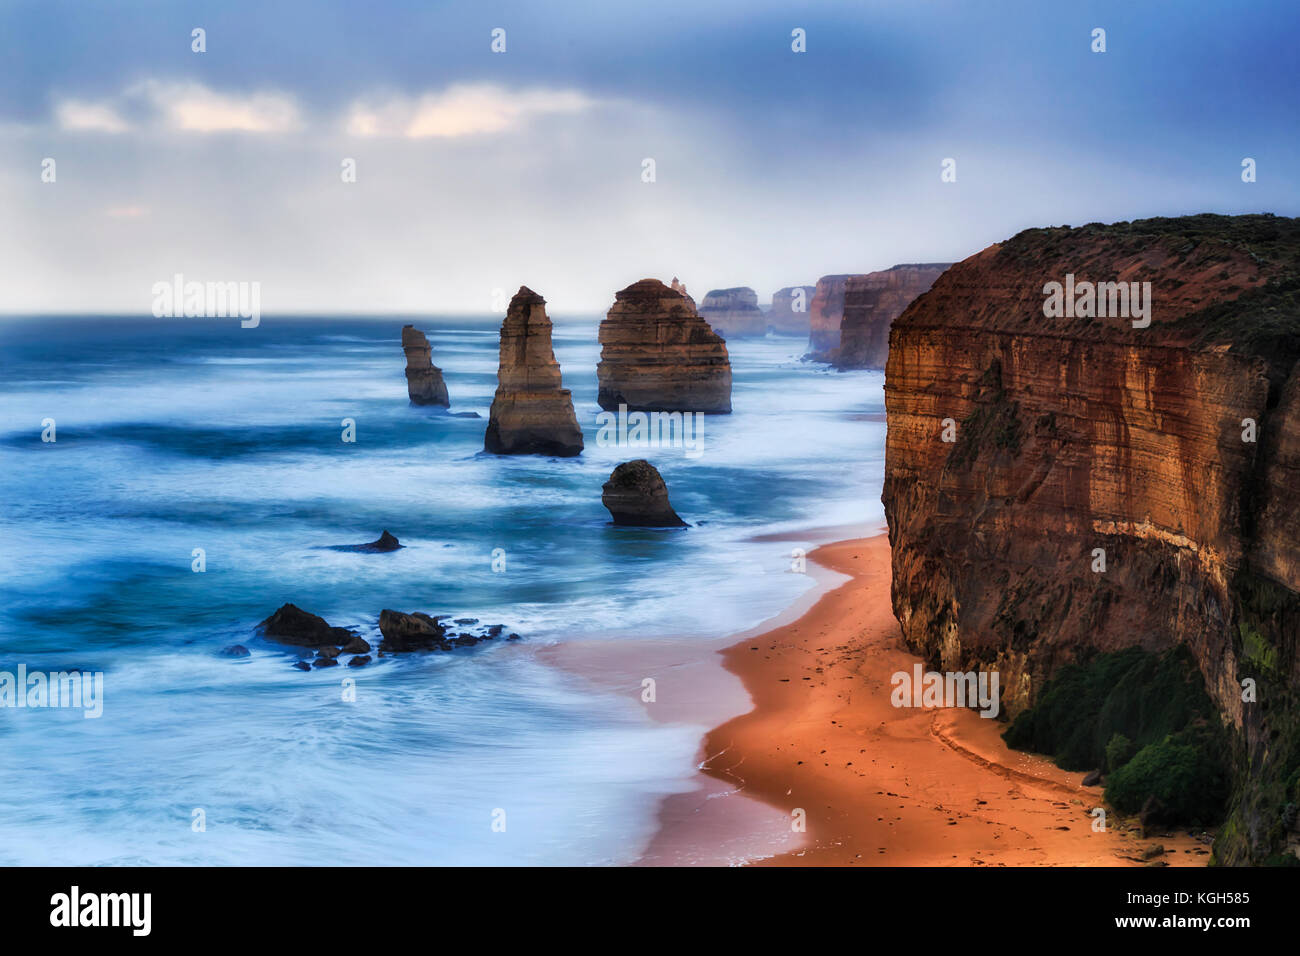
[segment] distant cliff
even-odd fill
[[[761,337],[767,333],[767,316],[759,309],[756,292],[748,287],[709,290],[700,306],[699,315],[707,321],[712,329],[724,338]]]
[[[845,299],[845,286],[851,276],[847,274],[826,275],[819,279],[816,285],[809,313],[810,328],[809,349],[807,357],[815,361],[831,361],[840,343],[840,329]]]
[[[839,346],[833,357],[833,363],[837,368],[848,369],[862,368],[884,369],[888,352],[890,325],[913,300],[930,289],[936,279],[951,263],[895,265],[889,269],[849,278],[845,284]]]
[[[883,498],[893,553],[893,605],[907,642],[941,670],[997,669],[1005,710],[1013,716],[1034,704],[1046,680],[1064,665],[1133,646],[1156,654],[1182,644],[1191,655],[1233,742],[1233,791],[1228,822],[1215,845],[1215,860],[1231,864],[1283,858],[1300,840],[1295,830],[1300,789],[1300,387],[1300,221],[1272,216],[1203,216],[1029,230],[952,266],[893,323],[886,371],[887,449]],[[1247,680],[1255,682],[1256,701],[1242,700]],[[1149,281],[1149,314],[1138,314]]]
[[[771,308],[767,316],[768,327],[777,334],[794,335],[808,335],[810,331],[810,308],[816,291],[814,286],[784,287],[773,294]]]

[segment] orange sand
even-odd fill
[[[695,862],[717,862],[706,849],[731,822],[746,819],[736,797],[756,797],[779,810],[785,821],[796,807],[806,811],[807,832],[791,835],[803,845],[760,861],[777,865],[1066,865],[1141,866],[1143,851],[1161,844],[1166,852],[1156,858],[1171,865],[1198,866],[1208,862],[1208,849],[1185,832],[1140,838],[1136,823],[1109,812],[1107,832],[1093,832],[1090,810],[1102,804],[1101,787],[1082,788],[1082,774],[1063,771],[1041,758],[1008,749],[999,737],[1006,725],[964,709],[933,710],[892,707],[890,675],[909,670],[918,659],[904,648],[891,608],[888,538],[882,535],[823,546],[811,555],[821,565],[853,578],[825,594],[801,618],[725,649],[725,667],[740,677],[753,700],[753,710],[712,729],[704,740],[703,769],[716,780],[700,796],[680,795],[665,802],[660,832],[646,853],[646,863],[691,861],[684,847],[695,847]],[[752,853],[763,854],[773,841],[770,817],[757,826]]]

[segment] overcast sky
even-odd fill
[[[490,312],[495,292],[526,284],[547,297],[552,314],[604,312],[618,289],[640,278],[680,276],[698,300],[708,288],[752,285],[765,303],[775,288],[912,261],[959,260],[1026,227],[1202,212],[1300,214],[1300,88],[1296,66],[1300,3],[1278,2],[866,2],[451,2],[228,1],[0,2],[0,311],[149,312],[153,282],[171,279],[261,282],[263,312]],[[1256,159],[1258,182],[1241,182],[1242,158]],[[940,182],[943,159],[956,159],[956,183]],[[206,30],[206,53],[191,52],[193,28]],[[1095,27],[1106,29],[1106,53],[1091,52]],[[44,158],[56,160],[56,182],[40,181]],[[806,53],[791,51],[793,29],[806,30]],[[343,159],[356,160],[357,182],[342,182]],[[505,29],[506,52],[492,52],[492,29]],[[644,159],[655,160],[655,182],[642,182]]]

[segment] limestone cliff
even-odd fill
[[[1214,850],[1221,862],[1259,861],[1297,839],[1282,808],[1300,800],[1300,654],[1300,380],[1300,219],[1204,216],[1029,230],[951,267],[892,324],[886,374],[887,450],[883,498],[893,553],[893,605],[907,642],[940,670],[996,669],[1000,673],[1004,711],[1012,716],[1032,703],[1047,677],[1066,663],[1133,645],[1155,652],[1181,643],[1191,652],[1236,743],[1236,786],[1230,819]],[[1150,321],[1122,313],[1116,289],[1088,304],[1078,282],[1150,282]],[[1044,315],[1052,282],[1076,288],[1072,317]],[[1258,682],[1258,703],[1243,702],[1243,679]],[[1103,297],[1110,316],[1096,316]]]
[[[817,282],[809,313],[810,333],[808,358],[814,361],[828,362],[832,360],[840,343],[840,329],[844,308],[846,283],[852,276],[845,274],[823,276]]]
[[[407,359],[406,372],[409,400],[415,405],[436,405],[449,408],[449,397],[440,369],[432,364],[430,346],[424,333],[407,324],[402,330],[402,346]]]
[[[756,337],[764,336],[767,331],[767,318],[758,305],[756,292],[750,287],[715,289],[707,293],[698,312],[717,333],[725,338]]]
[[[767,317],[769,329],[777,334],[790,335],[808,335],[810,331],[810,309],[816,291],[814,286],[784,287],[773,294],[771,308]]]
[[[913,300],[930,289],[936,279],[951,263],[896,265],[886,270],[851,277],[846,281],[838,350],[834,354],[832,364],[841,369],[884,369],[888,351],[890,328],[893,322]]]
[[[552,325],[545,311],[545,299],[522,285],[511,301],[500,334],[498,384],[485,437],[485,449],[496,454],[537,454],[561,456],[577,456],[583,449],[583,437],[575,415],[570,390],[562,388],[561,372],[552,350]]]
[[[601,361],[598,365],[598,402],[603,409],[616,411],[622,403],[630,410],[694,411],[720,413],[731,412],[731,368],[726,344],[697,313],[689,298],[654,279],[643,279],[616,293],[616,300],[600,326]]]

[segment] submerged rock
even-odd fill
[[[282,643],[306,647],[339,646],[356,636],[352,631],[339,627],[332,627],[320,616],[307,612],[291,603],[286,603],[259,625],[267,637]]]
[[[221,656],[236,658],[244,658],[250,656],[250,651],[242,645],[236,644],[224,648],[220,651]]]
[[[413,404],[449,407],[449,395],[440,369],[433,365],[431,359],[431,350],[425,335],[411,325],[405,325],[402,331],[402,346],[407,359],[406,372],[409,399]]]
[[[348,662],[347,666],[352,667],[356,667],[363,666],[371,662],[371,657],[368,655],[359,655],[351,658]]]
[[[601,361],[598,366],[598,402],[603,410],[617,411],[622,404],[630,411],[697,411],[709,413],[731,413],[732,373],[726,343],[697,312],[691,298],[655,279],[643,279],[616,293],[616,300],[600,326]]]
[[[602,502],[609,511],[615,525],[650,527],[688,527],[675,512],[670,505],[666,485],[656,468],[646,460],[638,459],[618,465],[602,488]]]
[[[567,457],[579,455],[584,447],[582,433],[576,418],[570,390],[562,387],[561,372],[552,348],[552,324],[546,313],[544,298],[522,285],[511,301],[500,332],[498,383],[485,436],[485,450],[495,454],[537,454]]]

